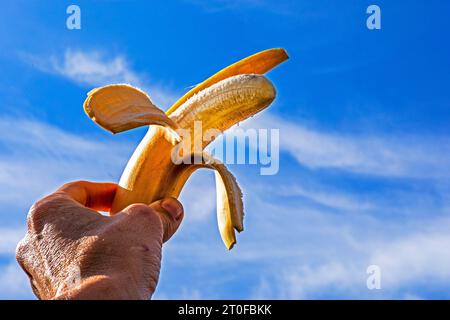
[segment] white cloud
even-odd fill
[[[382,199],[378,200],[362,198],[358,193],[340,191],[334,186],[309,185],[306,180],[295,186],[287,186],[280,181],[265,186],[264,178],[240,180],[249,191],[245,194],[246,213],[245,232],[238,237],[238,246],[230,252],[225,251],[216,227],[214,185],[213,177],[208,173],[194,176],[181,196],[188,216],[180,231],[166,246],[163,277],[158,297],[210,297],[213,291],[219,297],[234,297],[216,289],[227,287],[233,282],[251,276],[262,279],[249,294],[267,298],[309,298],[339,295],[343,297],[379,297],[365,288],[366,269],[369,264],[380,264],[383,279],[381,295],[387,297],[415,297],[419,293],[410,287],[425,281],[450,284],[450,257],[444,248],[450,246],[450,239],[446,234],[450,225],[449,221],[435,214],[446,212],[440,205],[445,205],[448,199],[437,194],[443,203],[428,203],[421,215],[410,217],[383,219],[391,213],[405,208],[390,208],[391,204]],[[73,179],[106,180],[117,180],[136,141],[130,144],[93,136],[79,136],[36,120],[0,118],[0,204],[4,207],[18,204],[24,212],[30,204],[44,194]],[[9,297],[21,295],[29,287],[17,265],[12,263],[2,267],[5,276],[0,276],[0,292]],[[7,212],[22,218],[20,226],[1,227],[0,253],[11,255],[24,229],[24,213]],[[180,282],[179,288],[193,288],[189,292],[181,290],[179,292],[163,290],[166,283]],[[306,197],[326,206],[319,210],[305,202]],[[404,201],[420,198],[420,194],[404,192]],[[367,213],[373,209],[386,211],[381,218]],[[195,273],[192,277],[176,278],[178,274],[184,275],[187,270]],[[337,214],[325,207],[338,208],[343,212]],[[283,195],[286,202],[274,201]],[[97,154],[108,154],[108,158],[98,157]],[[9,289],[12,280],[17,286]],[[330,137],[322,132],[319,137]],[[347,143],[352,144],[354,139],[347,139]],[[423,148],[419,143],[414,148]]]
[[[305,221],[309,228],[334,229],[335,232],[330,233],[331,239],[325,240],[316,248],[321,256],[318,261],[310,251],[306,257],[292,257],[273,264],[272,269],[273,273],[266,273],[254,293],[255,297],[264,298],[304,299],[319,298],[358,298],[363,299],[394,298],[407,299],[418,298],[422,293],[416,289],[424,284],[437,295],[444,298],[448,296],[439,289],[450,285],[450,254],[448,250],[450,239],[448,232],[450,222],[448,218],[428,219],[424,217],[411,222],[385,222],[390,228],[383,227],[383,221],[373,221],[367,220],[365,224],[350,222],[353,240],[346,239],[342,224],[329,225],[332,221],[325,222],[321,226],[310,221]],[[366,286],[367,275],[366,270],[369,265],[378,265],[381,271],[381,290],[369,290]],[[354,241],[358,242],[357,247],[350,244]],[[364,232],[369,230],[378,230],[378,232]],[[327,247],[332,248],[327,254]],[[336,235],[341,241],[336,241]],[[311,239],[314,243],[318,239]]]
[[[305,197],[319,204],[347,211],[362,211],[373,210],[375,207],[375,203],[357,196],[335,190],[311,188],[298,185],[291,185],[287,186],[277,186],[277,188],[273,188],[273,192],[283,196],[294,197]]]
[[[52,57],[52,62],[51,66],[55,72],[74,81],[90,85],[103,85],[107,81],[132,83],[137,85],[141,85],[141,79],[137,74],[128,67],[128,63],[123,56],[117,56],[109,59],[104,57],[105,56],[96,51],[91,52],[75,51],[67,49],[61,62],[56,57]]]
[[[244,123],[242,127],[275,128],[280,129],[280,144],[281,150],[289,153],[301,164],[313,169],[338,169],[361,174],[401,177],[426,177],[439,178],[445,175],[450,164],[450,142],[448,138],[442,137],[411,136],[405,135],[397,136],[356,134],[348,134],[341,132],[325,132],[312,129],[299,124],[287,121],[267,113],[253,118]],[[136,72],[130,68],[130,64],[124,56],[119,56],[108,57],[100,51],[84,51],[67,49],[63,57],[55,56],[48,58],[26,55],[25,59],[43,71],[59,75],[77,83],[90,86],[99,86],[112,83],[126,82],[144,88],[160,106],[167,107],[176,100],[176,95],[158,85],[150,84],[145,75]]]
[[[155,103],[162,108],[167,108],[177,100],[177,96],[171,91],[156,83],[152,83],[144,73],[137,72],[132,69],[129,62],[126,57],[122,55],[108,56],[105,52],[97,50],[88,51],[67,49],[63,56],[55,55],[48,57],[36,56],[28,54],[23,55],[24,60],[28,62],[43,72],[54,74],[68,79],[78,84],[91,87],[101,86],[116,83],[128,83],[140,88],[147,92]]]
[[[185,211],[189,213],[188,219],[192,219],[194,221],[207,219],[214,214],[215,217],[216,197],[214,176],[210,173],[204,172],[200,173],[199,170],[192,175],[186,184],[180,196],[180,200],[183,204]]]
[[[124,166],[131,151],[132,146],[110,140],[106,143],[86,136],[78,136],[41,122],[27,119],[13,119],[2,117],[0,121],[0,146],[2,147],[0,155],[0,203],[14,205],[29,206],[33,201],[68,181],[78,179],[112,180],[120,176],[120,168]]]
[[[287,121],[267,113],[248,120],[241,126],[245,128],[269,128],[280,129],[280,149],[294,157],[299,163],[312,169],[335,169],[362,174],[391,177],[434,178],[445,178],[449,176],[447,168],[450,167],[450,140],[446,137],[418,136],[406,135],[388,136],[383,134],[371,135],[362,134],[358,135],[339,132],[324,132],[308,128],[300,124]]]
[[[77,135],[48,124],[31,119],[12,119],[0,116],[0,204],[3,209],[0,215],[0,223],[10,222],[0,228],[0,254],[8,257],[13,256],[18,242],[25,234],[25,214],[32,203],[44,195],[50,193],[64,183],[74,180],[83,179],[94,181],[117,181],[134,147],[139,142],[116,142],[113,137]],[[215,201],[214,180],[213,175],[205,173],[195,174],[187,184],[181,196],[186,211],[189,215],[185,222],[186,228],[207,219],[215,219]],[[17,264],[13,261],[6,265],[0,264],[0,298],[24,297],[31,298],[26,277]],[[200,296],[197,291],[181,293],[181,296],[196,298]]]
[[[376,250],[372,256],[371,261],[380,266],[385,286],[390,287],[414,283],[430,283],[431,281],[446,284],[450,284],[450,252],[448,249],[450,246],[450,235],[448,231],[450,227],[450,222],[446,221],[438,220],[439,225],[435,226],[441,230],[430,230],[429,226],[420,231],[407,236]]]
[[[96,136],[77,135],[48,124],[31,119],[0,117],[0,204],[5,208],[13,208],[1,212],[0,217],[9,221],[17,221],[18,216],[22,219],[19,225],[24,226],[25,222],[24,215],[33,202],[56,189],[61,185],[67,182],[80,179],[96,181],[118,181],[132,151],[139,141],[117,141],[114,136],[102,135]],[[215,215],[215,188],[214,179],[211,174],[205,172],[194,174],[181,195],[181,199],[185,204],[185,209],[190,215],[189,219],[194,223],[199,220],[203,220]],[[17,242],[24,233],[24,227],[13,227],[9,228],[0,228],[0,253],[13,253]],[[14,210],[22,211],[19,216]]]
[[[3,209],[0,213],[0,256],[8,258],[6,265],[3,261],[0,265],[0,298],[4,299],[25,298],[33,298],[27,278],[25,274],[14,260],[15,249],[18,242],[25,234],[26,227],[25,215],[32,203],[44,195],[50,193],[62,184],[75,179],[107,180],[114,180],[120,175],[120,171],[131,151],[131,147],[122,143],[111,141],[105,142],[91,137],[75,135],[45,123],[30,119],[0,117],[0,205]]]
[[[386,239],[360,239],[368,249],[364,254],[346,254],[341,258],[333,257],[332,261],[326,262],[326,259],[318,265],[309,265],[305,263],[295,262],[280,269],[282,273],[271,283],[277,283],[267,291],[276,291],[278,296],[289,299],[305,299],[325,297],[358,298],[389,298],[416,299],[421,292],[407,292],[420,285],[426,285],[430,288],[436,285],[435,293],[445,297],[444,293],[439,292],[439,288],[450,286],[450,253],[448,249],[450,242],[450,236],[443,232],[422,232],[416,230],[391,242]],[[381,271],[381,290],[368,290],[366,286],[367,275],[366,268],[373,264],[379,266]],[[434,224],[443,223],[448,227],[448,221],[444,222],[440,220]],[[406,292],[402,297],[402,292]]]
[[[359,271],[351,265],[338,262],[332,262],[313,267],[307,266],[302,267],[300,271],[294,272],[285,270],[283,275],[285,288],[284,293],[288,299],[305,299],[319,295],[323,292],[335,290],[339,287],[339,291],[349,293],[349,288],[353,287],[359,280],[360,284],[364,285],[366,280],[364,276],[364,267]]]
[[[228,279],[223,279],[223,285],[230,285],[234,279],[246,278],[250,282],[260,278],[247,297],[277,299],[346,298],[376,299],[383,298],[407,299],[422,296],[419,285],[428,284],[429,290],[441,297],[446,297],[439,287],[450,285],[450,254],[447,249],[450,239],[447,234],[450,227],[450,220],[438,213],[442,210],[439,203],[433,204],[420,214],[409,217],[404,207],[397,216],[397,208],[392,208],[382,201],[369,204],[385,212],[380,216],[366,213],[364,205],[359,210],[356,202],[337,202],[342,212],[337,214],[327,208],[315,209],[298,197],[276,201],[278,196],[271,193],[277,188],[283,189],[281,184],[274,184],[272,188],[260,188],[252,178],[252,189],[246,193],[246,231],[238,236],[238,245],[229,253],[223,247],[215,227],[211,226],[212,221],[203,221],[196,226],[188,225],[189,230],[182,229],[166,249],[166,263],[173,269],[166,279],[188,271],[211,274],[211,270],[217,270],[217,274],[227,275]],[[366,286],[367,275],[366,268],[373,264],[379,265],[382,273],[382,290],[368,290]],[[217,289],[209,277],[205,279],[198,277],[195,281],[187,278],[174,279],[180,286],[202,288],[202,292],[215,292]],[[232,290],[219,294],[223,298],[235,298]],[[410,200],[421,195],[410,194]],[[334,201],[329,207],[335,207]]]
[[[0,254],[14,254],[15,252],[15,248],[18,242],[22,239],[25,234],[25,228],[21,227],[10,228],[6,228],[2,227],[1,229],[0,227]]]
[[[20,268],[17,263],[12,261],[5,265],[0,265],[0,299],[33,299],[35,298],[30,288],[29,281],[26,275]]]

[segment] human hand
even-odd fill
[[[96,183],[79,181],[66,184],[54,193],[36,202],[29,211],[27,220],[28,230],[26,235],[17,246],[16,255],[17,260],[29,277],[34,293],[41,299],[147,299],[151,297],[156,287],[159,276],[162,246],[177,230],[183,218],[183,207],[176,199],[168,198],[157,201],[148,206],[144,204],[134,204],[112,216],[105,216],[96,211],[109,211],[118,185],[110,183]]]

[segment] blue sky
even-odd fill
[[[143,128],[113,136],[102,130],[85,116],[81,106],[88,91],[94,87],[111,83],[128,82],[146,90],[157,104],[165,109],[189,88],[225,66],[248,55],[267,48],[284,47],[291,59],[267,75],[277,87],[278,97],[268,110],[243,124],[250,128],[280,128],[280,172],[273,176],[261,176],[256,165],[231,165],[230,170],[237,176],[245,195],[246,231],[239,235],[237,246],[229,253],[224,248],[216,228],[214,178],[211,172],[198,172],[188,184],[181,198],[185,206],[186,218],[179,233],[166,245],[160,283],[154,298],[166,299],[183,298],[260,298],[311,299],[315,298],[410,299],[449,298],[450,274],[450,126],[450,89],[449,1],[343,1],[188,0],[180,1],[13,1],[0,11],[0,208],[0,298],[33,298],[25,276],[14,262],[14,247],[23,234],[26,213],[32,203],[65,182],[76,179],[117,182],[129,156],[145,132]],[[373,31],[366,29],[366,8],[371,4],[379,4],[382,14],[382,29]],[[67,30],[65,23],[67,6],[73,3],[81,7],[82,30]],[[381,269],[381,290],[368,290],[366,268],[374,263]]]

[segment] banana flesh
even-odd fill
[[[84,103],[84,109],[87,115],[95,122],[105,129],[115,134],[116,133],[129,130],[138,127],[151,124],[159,125],[170,128],[174,130],[177,128],[176,124],[160,109],[153,104],[147,94],[139,89],[126,84],[114,84],[95,89],[88,93],[88,97]]]
[[[254,74],[245,74],[229,77],[201,91],[193,96],[168,116],[181,128],[193,130],[195,121],[201,121],[203,131],[210,129],[215,129],[221,132],[261,111],[270,105],[276,94],[275,89],[271,82],[263,76]],[[203,148],[207,145],[203,144]],[[210,143],[210,141],[204,143]]]
[[[239,232],[243,231],[243,221],[244,215],[242,197],[242,192],[234,176],[228,170],[225,165],[218,160],[213,158],[204,151],[200,156],[203,157],[203,162],[199,164],[183,164],[173,167],[173,171],[168,174],[168,182],[164,188],[165,196],[178,197],[184,185],[194,171],[204,168],[215,170],[217,206],[217,215],[219,231],[225,245],[230,250],[236,242],[235,230]],[[195,157],[199,155],[193,155],[190,157]]]
[[[194,171],[201,168],[215,169],[218,226],[223,242],[228,249],[232,248],[236,242],[235,231],[243,231],[243,212],[242,193],[234,177],[224,165],[203,151],[204,147],[214,139],[203,141],[202,136],[194,134],[195,122],[200,121],[203,130],[214,129],[221,132],[257,113],[269,106],[276,96],[275,88],[269,80],[261,75],[287,59],[287,53],[282,49],[269,49],[244,59],[220,71],[188,92],[165,113],[153,104],[148,96],[140,90],[131,86],[120,84],[98,88],[90,92],[84,104],[84,108],[88,116],[103,128],[114,133],[145,125],[153,124],[131,157],[121,177],[111,213],[114,214],[133,203],[149,203],[167,196],[178,197],[187,180]],[[185,159],[199,157],[203,160],[199,164],[190,161],[174,162],[173,156],[178,146],[188,140],[189,153],[177,155]],[[188,136],[173,134],[184,130],[188,132]],[[200,144],[200,151],[193,147]]]
[[[289,58],[285,50],[281,48],[272,48],[274,49],[269,49],[256,53],[233,64],[221,70],[189,91],[176,102],[166,113],[169,115],[190,98],[194,95],[220,81],[235,75],[244,74],[264,74]]]

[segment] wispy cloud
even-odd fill
[[[256,117],[243,124],[243,127],[264,128],[275,128],[280,129],[280,149],[288,153],[301,164],[312,169],[334,169],[361,174],[390,177],[435,178],[448,178],[450,172],[446,169],[450,166],[450,138],[442,136],[425,136],[401,134],[397,135],[371,134],[351,134],[343,132],[329,132],[311,129],[301,124],[291,122],[266,113]]]
[[[166,245],[163,274],[157,297],[232,297],[232,284],[251,277],[250,291],[242,297],[280,298],[349,297],[415,297],[419,292],[410,287],[423,281],[450,283],[450,258],[444,249],[450,244],[446,234],[450,223],[442,214],[448,202],[444,194],[437,193],[438,201],[432,201],[414,210],[424,210],[421,214],[386,220],[382,217],[406,212],[412,208],[397,205],[384,194],[366,198],[349,190],[338,191],[338,186],[322,186],[318,180],[311,184],[307,179],[295,185],[287,185],[283,180],[273,180],[268,185],[263,178],[244,175],[239,179],[245,189],[246,232],[239,236],[239,244],[231,253],[224,250],[216,227],[214,185],[212,174],[205,173],[194,176],[180,198],[185,205],[186,219],[179,233]],[[3,207],[15,208],[9,214],[22,217],[22,224],[1,227],[0,253],[11,256],[24,228],[26,208],[44,194],[73,179],[117,180],[136,142],[126,143],[90,136],[81,136],[33,119],[17,119],[13,122],[4,116],[0,121],[0,201]],[[367,149],[360,146],[358,137],[350,136],[336,138],[333,134],[310,129],[270,116],[264,120],[281,128],[281,138],[286,127],[293,134],[299,134],[297,141],[304,135],[313,137],[306,146],[281,140],[282,150],[293,155],[298,149],[310,161],[305,162],[303,157],[296,157],[300,164],[312,169],[308,173],[315,177],[317,168],[329,168],[367,174],[368,168],[342,165],[342,161],[331,161],[320,149],[321,143],[344,143],[342,147],[356,146],[362,148],[361,153]],[[18,288],[9,291],[9,296],[19,296],[29,290],[23,275],[15,262],[1,266],[7,276],[0,278],[0,291],[7,292],[10,279],[17,279]],[[381,269],[383,290],[376,294],[365,287],[366,269],[369,264],[378,264]],[[429,174],[417,174],[416,169],[424,166],[417,157],[413,165],[401,174],[387,170],[380,177],[423,176],[426,184]],[[420,194],[404,190],[403,201],[414,203]],[[408,154],[413,154],[427,147],[420,142],[408,147]],[[180,288],[195,287],[193,291],[166,289],[177,282]],[[429,152],[428,157],[438,157],[439,161],[426,159],[440,164],[441,155]],[[227,286],[231,291],[216,293],[219,286]],[[400,152],[398,165],[403,165],[405,154]],[[210,280],[219,274],[228,274],[226,278],[218,277],[216,282]],[[192,276],[181,279],[179,275],[193,272]],[[370,151],[362,159],[378,154]],[[391,142],[380,137],[381,145]],[[95,155],[108,154],[107,160]],[[264,123],[258,118],[252,125]],[[220,270],[234,268],[232,273]],[[336,156],[349,156],[335,151]],[[380,218],[375,211],[384,211]],[[405,267],[409,270],[407,275],[403,274]],[[3,221],[9,220],[3,213]]]
[[[389,220],[363,215],[335,214],[326,209],[314,210],[301,201],[283,205],[264,200],[264,194],[259,194],[256,202],[252,200],[249,226],[245,234],[239,237],[239,244],[234,252],[225,252],[219,247],[207,240],[215,234],[209,232],[200,237],[191,237],[204,229],[206,225],[201,225],[180,236],[182,240],[169,244],[168,252],[168,262],[174,269],[170,275],[176,277],[175,273],[190,269],[190,264],[195,264],[197,269],[206,270],[213,268],[234,269],[233,275],[237,280],[245,276],[249,282],[256,282],[248,296],[254,298],[287,299],[342,298],[360,298],[367,299],[388,298],[407,299],[421,295],[420,286],[427,283],[436,285],[432,292],[439,297],[444,298],[448,296],[438,288],[450,286],[450,254],[447,249],[449,240],[448,231],[450,220],[444,217],[437,217],[431,213],[433,208],[420,217],[406,220]],[[378,265],[381,270],[381,290],[369,290],[366,286],[368,265]],[[195,284],[202,287],[204,291],[214,291],[214,285],[208,280],[197,279]],[[176,278],[180,286],[187,286],[191,284],[190,280]],[[226,298],[235,297],[231,291],[220,296]],[[234,279],[222,279],[229,285]],[[247,268],[235,268],[247,264]]]
[[[450,235],[448,231],[450,227],[450,221],[447,219],[439,219],[430,225],[425,224],[423,228],[418,231],[387,245],[383,248],[379,248],[371,255],[371,261],[379,265],[382,269],[384,276],[384,282],[387,287],[397,286],[402,284],[421,283],[421,284],[432,283],[450,284],[450,253],[448,249],[450,245]]]
[[[111,140],[106,142],[72,134],[53,126],[38,121],[27,119],[13,119],[2,117],[0,121],[0,202],[12,204],[18,203],[27,204],[46,193],[53,190],[61,184],[74,179],[86,178],[102,180],[109,180],[117,177],[120,173],[120,168],[126,163],[128,154],[132,151],[132,146]],[[108,157],[98,157],[97,154],[108,155]]]
[[[63,56],[55,55],[51,55],[47,57],[28,54],[22,54],[23,59],[37,68],[41,71],[57,75],[68,79],[78,84],[88,86],[101,86],[114,83],[128,83],[141,88],[146,91],[159,106],[166,108],[176,101],[177,97],[175,93],[159,84],[151,82],[146,74],[133,70],[130,61],[123,55],[117,55],[111,56],[100,50],[94,50],[88,51],[72,49],[66,49]]]
[[[423,228],[409,231],[390,240],[386,239],[384,234],[379,234],[376,238],[360,239],[361,243],[366,247],[366,251],[349,255],[344,253],[341,258],[333,256],[329,261],[324,260],[321,264],[304,264],[299,268],[294,264],[286,267],[270,282],[275,285],[270,287],[271,291],[275,290],[280,298],[295,299],[331,297],[352,298],[401,298],[405,299],[418,298],[419,292],[414,292],[416,287],[425,285],[438,287],[434,291],[441,299],[449,296],[438,288],[450,286],[450,254],[447,250],[450,238],[447,231],[449,226],[448,219],[439,219],[428,223],[423,220]],[[366,269],[370,264],[379,266],[381,274],[381,289],[372,291],[366,288],[367,273]],[[267,294],[268,291],[256,292],[261,295]],[[437,228],[441,230],[433,230]]]
[[[14,228],[0,228],[0,254],[12,254],[15,252],[15,248],[20,239],[22,238],[25,233],[25,228],[21,227],[16,227]]]
[[[3,209],[1,215],[1,231],[0,253],[8,258],[8,264],[1,263],[0,268],[4,275],[0,279],[0,294],[4,297],[20,297],[30,291],[25,275],[14,261],[13,255],[18,240],[24,235],[26,212],[33,202],[66,182],[78,179],[84,179],[98,181],[117,181],[137,141],[127,143],[119,142],[107,136],[78,135],[34,119],[0,117],[0,203]],[[213,176],[208,173],[194,175],[180,198],[188,215],[183,227],[189,230],[207,221],[210,229],[215,231],[215,197]],[[99,154],[108,156],[99,158]],[[10,286],[13,281],[15,286]]]
[[[216,200],[215,185],[214,176],[210,170],[204,169],[203,172],[197,172],[191,176],[183,189],[180,199],[185,205],[186,212],[190,212],[188,219],[192,219],[194,221],[203,221],[210,218],[215,212]],[[209,171],[211,172],[204,172]]]
[[[139,141],[115,141],[113,136],[107,139],[103,136],[98,138],[84,135],[77,135],[40,121],[29,119],[11,119],[7,117],[0,118],[0,204],[7,204],[24,203],[28,204],[39,197],[53,190],[62,184],[75,179],[85,179],[97,181],[117,181],[133,150]],[[192,177],[181,197],[188,203],[194,219],[202,219],[215,209],[214,179],[209,173],[200,173]]]
[[[289,153],[301,164],[313,169],[336,169],[363,174],[400,177],[428,177],[439,178],[445,175],[450,164],[450,139],[443,137],[429,137],[406,135],[397,136],[354,134],[348,134],[344,132],[327,132],[315,130],[302,125],[293,123],[267,113],[262,116],[258,116],[244,124],[244,127],[273,128],[280,128],[280,144],[281,150]],[[84,51],[67,49],[63,57],[53,56],[46,58],[27,55],[26,59],[42,71],[52,73],[66,78],[79,84],[91,86],[99,86],[112,83],[125,82],[144,88],[161,106],[167,106],[176,99],[174,94],[157,85],[148,84],[147,77],[132,70],[130,64],[124,56],[108,57],[99,51]]]
[[[329,190],[331,189],[313,187],[309,186],[305,182],[305,186],[297,185],[279,185],[275,188],[272,188],[272,192],[281,196],[288,197],[296,197],[294,198],[302,197],[309,199],[319,204],[333,208],[349,211],[367,211],[375,208],[374,203],[367,199],[363,199],[363,197],[339,191],[340,190]]]
[[[394,298],[407,299],[421,297],[421,292],[416,288],[426,282],[450,286],[450,275],[447,270],[450,257],[446,251],[449,204],[446,168],[450,166],[450,150],[447,138],[442,136],[388,135],[373,132],[356,134],[319,130],[266,113],[241,124],[241,128],[280,128],[280,148],[283,155],[288,154],[307,170],[304,174],[297,173],[295,167],[290,167],[291,176],[298,177],[299,182],[288,184],[281,179],[272,179],[270,183],[264,184],[265,178],[246,178],[239,181],[250,189],[245,193],[246,221],[246,233],[239,236],[239,244],[232,253],[222,253],[220,245],[211,244],[209,238],[218,236],[214,230],[208,231],[205,220],[188,233],[179,235],[182,239],[169,245],[170,262],[186,266],[195,262],[197,267],[207,270],[219,262],[226,270],[234,265],[249,264],[259,279],[249,296],[260,298]],[[325,184],[320,178],[325,171],[338,172],[344,178],[349,176],[360,181],[376,177],[378,188],[388,182],[389,188],[366,190],[343,189],[340,185]],[[367,267],[372,264],[379,265],[382,271],[382,290],[370,290],[366,288]],[[236,271],[235,278],[248,276],[248,270]],[[206,291],[214,291],[210,284],[201,281]],[[437,288],[435,294],[444,297]],[[410,188],[417,183],[421,188]],[[220,297],[233,298],[233,294]],[[431,261],[440,261],[430,266]],[[190,282],[180,282],[186,286]]]
[[[4,265],[0,265],[0,299],[30,299],[34,297],[30,287],[28,278],[24,272],[18,268],[17,264],[13,260],[9,263]]]
[[[78,135],[34,119],[0,117],[0,204],[2,208],[0,215],[0,255],[7,258],[8,264],[0,263],[0,298],[32,298],[26,277],[14,260],[14,254],[17,243],[26,233],[25,219],[28,209],[35,201],[67,182],[80,179],[95,181],[117,181],[137,141],[117,142],[112,138]],[[215,207],[214,179],[210,174],[200,174],[192,179],[181,196],[185,209],[189,216],[186,223],[195,225],[204,220],[211,218]]]

